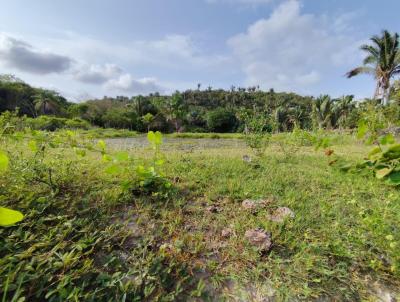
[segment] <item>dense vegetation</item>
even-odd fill
[[[146,96],[107,98],[96,100],[90,100],[79,104],[67,102],[64,98],[53,92],[34,88],[13,78],[0,80],[0,112],[18,109],[20,115],[26,115],[31,126],[36,129],[53,131],[60,128],[87,129],[92,126],[133,130],[143,132],[150,130],[168,132],[244,132],[246,125],[246,115],[263,115],[266,119],[266,127],[272,131],[276,132],[292,130],[295,126],[305,129],[321,128],[319,129],[355,128],[360,115],[369,104],[378,104],[380,100],[369,100],[362,102],[356,102],[350,95],[335,100],[326,95],[317,98],[300,96],[292,93],[277,93],[272,90],[267,92],[260,91],[255,88],[245,89],[240,88],[229,91],[221,90],[190,90],[183,92],[177,92],[171,96],[150,95]],[[387,109],[393,115],[393,119],[398,120],[400,115],[398,108],[399,92],[399,85],[395,84],[392,90],[392,97],[393,101]]]
[[[278,301],[373,301],[386,298],[390,301],[400,297],[400,154],[399,133],[400,111],[400,85],[390,81],[399,70],[398,37],[386,33],[372,39],[375,46],[362,46],[369,54],[362,66],[349,72],[349,77],[369,70],[377,80],[377,98],[356,103],[350,95],[336,100],[326,95],[315,98],[288,93],[264,92],[255,87],[247,89],[233,88],[229,91],[208,89],[177,92],[171,96],[152,95],[91,100],[78,104],[70,103],[55,92],[31,87],[14,77],[4,76],[0,82],[0,296],[3,301],[263,301],[271,299]],[[152,129],[175,133],[166,136]],[[148,132],[145,137],[136,132]]]

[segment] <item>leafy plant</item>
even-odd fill
[[[256,156],[260,157],[264,155],[265,151],[269,144],[271,139],[271,134],[267,130],[267,124],[268,120],[266,116],[262,115],[252,116],[247,114],[245,117],[245,121],[246,125],[244,133],[244,138],[247,145],[249,147],[252,149]]]
[[[273,141],[276,143],[283,154],[285,159],[288,159],[294,156],[299,150],[303,146],[309,145],[310,144],[308,132],[302,130],[297,127],[295,127],[292,132],[284,133],[280,135],[273,137]]]
[[[165,196],[168,195],[168,191],[172,186],[165,176],[161,168],[164,164],[165,161],[160,149],[162,144],[162,136],[161,132],[157,131],[158,132],[148,131],[147,138],[149,143],[153,151],[152,165],[138,165],[136,168],[136,173],[137,179],[136,184],[136,188],[133,189],[134,193],[142,193],[151,194],[156,196],[161,195]]]
[[[3,227],[12,225],[22,220],[24,216],[21,212],[13,210],[8,208],[2,207],[0,207],[0,226]],[[5,152],[0,149],[0,174],[1,174],[5,173],[8,169],[9,165],[9,160],[8,156]],[[3,134],[7,129],[9,126],[8,122],[6,125],[2,127],[2,131],[0,134],[0,141],[1,141]]]
[[[356,164],[349,163],[342,159],[338,160],[336,164],[341,170],[360,172],[365,170],[370,171],[374,174],[377,179],[385,180],[387,184],[394,185],[400,185],[400,144],[396,143],[394,136],[390,133],[385,133],[383,130],[387,128],[388,122],[381,110],[369,108],[370,109],[365,111],[363,116],[359,123],[357,135],[358,139],[364,139],[367,145],[375,144],[375,146],[367,155],[364,161]]]

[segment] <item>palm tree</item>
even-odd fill
[[[335,120],[335,124],[342,128],[345,127],[348,120],[349,116],[353,109],[355,109],[354,96],[352,95],[347,95],[349,96],[344,96],[340,99],[335,102],[334,111]]]
[[[313,114],[314,118],[318,125],[319,129],[326,128],[331,128],[332,126],[333,109],[334,103],[331,98],[327,95],[324,95],[319,97],[314,101],[313,106]]]
[[[377,82],[374,98],[378,98],[376,97],[381,94],[383,101],[383,105],[387,105],[389,100],[390,86],[390,81],[393,76],[400,73],[400,60],[399,39],[399,35],[396,33],[392,35],[387,30],[383,30],[382,36],[373,36],[371,39],[372,45],[367,44],[360,47],[364,51],[368,54],[363,61],[363,65],[352,70],[346,74],[348,78],[361,74],[370,74],[374,76]]]
[[[59,101],[58,94],[52,91],[48,90],[41,89],[35,96],[34,94],[34,99],[33,101],[37,114],[50,114],[48,113],[54,114],[59,112],[61,108],[61,105]]]

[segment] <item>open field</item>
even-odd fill
[[[302,147],[290,158],[284,157],[277,145],[270,145],[262,159],[256,159],[241,139],[188,139],[166,138],[162,150],[165,157],[164,172],[174,187],[167,197],[139,195],[121,188],[121,179],[134,178],[135,167],[150,160],[152,152],[140,137],[131,139],[111,139],[106,141],[111,154],[126,149],[131,157],[124,170],[106,174],[109,163],[103,161],[98,153],[89,153],[84,157],[77,156],[71,149],[55,148],[48,151],[41,166],[32,163],[32,152],[26,142],[5,140],[6,149],[10,154],[10,172],[0,177],[0,197],[4,205],[25,213],[25,220],[14,226],[0,229],[0,276],[2,301],[43,301],[45,296],[49,301],[84,300],[107,301],[185,300],[200,301],[268,301],[307,300],[346,301],[375,301],[379,298],[396,297],[400,283],[400,257],[399,242],[400,196],[396,188],[384,185],[379,180],[367,175],[345,174],[329,166],[323,151],[314,151],[312,147]],[[361,159],[369,149],[347,135],[332,147],[339,155],[344,154],[354,160]],[[272,246],[263,252],[253,246],[245,236],[246,231],[259,228],[271,233]],[[277,207],[289,207],[296,215],[281,222],[272,221],[270,216]],[[241,206],[244,199],[268,200],[262,207],[250,210]],[[51,167],[51,183],[46,182],[46,170]],[[251,162],[242,161],[243,154],[254,158]]]

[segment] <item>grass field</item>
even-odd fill
[[[109,163],[102,162],[99,153],[89,153],[84,157],[77,156],[72,149],[56,148],[49,150],[40,166],[36,165],[26,141],[4,141],[5,149],[10,153],[11,167],[9,173],[0,177],[0,201],[2,205],[19,210],[25,214],[25,220],[14,226],[0,229],[0,291],[3,301],[84,301],[187,301],[295,301],[299,300],[338,301],[377,301],[399,296],[400,278],[400,195],[397,188],[385,185],[370,175],[343,173],[329,166],[323,151],[316,151],[311,147],[302,147],[289,158],[283,155],[278,145],[271,144],[262,158],[256,159],[243,141],[230,138],[215,141],[214,145],[197,140],[166,141],[163,151],[165,158],[163,169],[174,187],[167,197],[138,195],[121,188],[120,180],[133,178],[135,167],[150,160],[151,152],[148,148],[113,140],[107,141],[109,151],[127,149],[131,156],[125,170],[110,174],[105,172]],[[362,159],[369,149],[348,135],[335,140],[334,151],[354,161]],[[262,253],[246,239],[245,232],[257,227],[272,233],[272,247]],[[281,222],[271,221],[269,214],[279,207],[289,207],[296,215]],[[244,199],[261,199],[270,201],[257,210],[247,210],[241,205]],[[243,155],[250,155],[252,162],[243,161]],[[51,170],[51,182],[48,176],[49,166]]]

